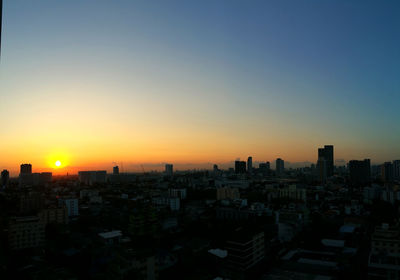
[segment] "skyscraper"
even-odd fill
[[[118,166],[114,166],[113,169],[113,175],[118,175],[119,173],[119,167]]]
[[[327,162],[324,157],[319,157],[317,163],[317,169],[319,182],[324,183],[326,183],[327,175]]]
[[[173,176],[173,164],[166,164],[165,167],[165,174],[168,176]]]
[[[247,169],[248,173],[251,173],[252,171],[252,157],[250,157],[252,156],[248,157],[247,164]]]
[[[237,174],[241,174],[246,173],[246,163],[245,161],[241,161],[237,160],[236,162],[235,160],[235,173]]]
[[[370,159],[365,159],[362,161],[356,160],[352,160],[349,162],[350,184],[351,186],[362,187],[366,186],[366,185],[370,184],[371,180],[371,170]]]
[[[333,176],[334,172],[334,146],[332,145],[325,145],[324,148],[319,148],[318,151],[318,162],[322,162],[321,163],[325,161],[326,169],[326,177],[330,177]],[[319,169],[317,165],[318,170],[320,170],[320,167]]]
[[[283,175],[284,171],[284,160],[280,159],[282,158],[277,158],[276,161],[276,174],[279,176]]]
[[[399,181],[400,181],[400,160],[394,160],[393,163],[393,174],[394,180]]]

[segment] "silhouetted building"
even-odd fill
[[[241,174],[246,173],[246,162],[244,161],[235,161],[235,173],[237,174]]]
[[[268,162],[264,163],[260,163],[259,166],[259,171],[264,174],[264,175],[269,173],[270,169],[270,163]]]
[[[390,162],[385,162],[385,163],[381,165],[381,176],[382,180],[386,183],[389,182],[393,182],[394,177],[393,176],[393,164]]]
[[[318,151],[318,162],[321,158],[321,162],[323,160],[325,160],[326,168],[326,176],[329,177],[333,176],[334,172],[334,146],[332,145],[325,145],[324,148],[319,148]]]
[[[19,184],[21,186],[28,186],[33,184],[32,167],[32,165],[30,164],[22,164],[20,165]]]
[[[250,157],[252,156],[248,157],[247,164],[247,169],[248,173],[251,173],[252,171],[253,166],[252,165],[252,157]]]
[[[119,167],[118,166],[114,166],[113,169],[113,174],[115,175],[119,175]]]
[[[393,163],[393,174],[394,180],[399,181],[400,181],[400,160],[394,160]]]
[[[32,172],[32,165],[30,164],[21,164],[20,167],[20,174],[31,174]]]
[[[318,159],[317,166],[318,178],[321,183],[325,183],[327,179],[327,162],[324,157],[319,157]]]
[[[8,185],[9,179],[9,171],[7,170],[3,170],[1,173],[1,185],[0,187],[4,188]]]
[[[173,176],[173,164],[166,164],[165,167],[165,174],[168,176]]]
[[[352,186],[363,187],[370,184],[371,180],[371,170],[370,159],[366,159],[362,161],[355,160],[351,160],[349,163],[350,183]]]
[[[276,173],[279,177],[280,176],[284,174],[284,160],[280,159],[282,158],[277,158],[276,161]]]

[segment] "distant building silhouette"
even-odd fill
[[[113,169],[113,174],[115,175],[119,175],[119,167],[118,166],[114,166]]]
[[[168,176],[173,176],[173,164],[166,164],[165,167],[165,174]]]
[[[247,169],[248,173],[251,173],[252,171],[253,166],[252,165],[252,157],[250,157],[252,156],[248,157],[247,164]]]
[[[284,171],[285,167],[284,169],[284,160],[280,158],[277,158],[276,161],[276,174],[279,176],[283,175]]]
[[[351,160],[349,163],[350,185],[360,187],[365,187],[365,186],[370,184],[371,182],[371,168],[370,159],[364,159],[363,161],[355,160]]]
[[[393,176],[393,164],[390,162],[385,162],[385,163],[381,165],[381,175],[382,181],[386,183],[391,182],[393,182],[394,177]]]
[[[21,164],[20,167],[20,174],[31,174],[32,172],[32,165],[30,164]]]
[[[393,174],[394,180],[399,181],[400,181],[400,160],[394,160],[393,163]]]
[[[330,177],[333,176],[334,172],[334,146],[332,145],[325,145],[324,148],[319,148],[318,151],[318,161],[321,161],[321,163],[325,161],[326,171],[326,177]],[[317,167],[320,171],[321,169]]]
[[[4,169],[1,173],[1,185],[0,187],[4,188],[8,185],[9,179],[9,171]]]
[[[245,161],[241,161],[237,160],[236,162],[235,160],[235,173],[237,174],[241,174],[246,173],[246,163]]]
[[[318,178],[321,183],[325,183],[327,179],[327,162],[325,158],[323,157],[319,157],[317,162],[317,166]]]

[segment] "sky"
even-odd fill
[[[323,0],[237,1],[233,0],[191,1],[72,0],[68,1],[40,0],[4,0],[3,33],[0,69],[0,167],[16,172],[22,162],[32,163],[34,171],[50,170],[61,173],[87,169],[111,169],[115,163],[123,163],[127,172],[168,162],[183,166],[202,166],[214,163],[225,163],[252,155],[254,161],[274,161],[278,156],[289,162],[317,161],[317,147],[327,144],[335,145],[335,158],[341,160],[370,158],[376,163],[400,158],[400,1],[335,1]],[[63,163],[59,170],[53,170],[56,159]]]

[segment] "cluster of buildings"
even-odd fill
[[[252,156],[245,161],[236,160],[232,168],[224,170],[215,165],[212,170],[175,172],[172,164],[165,164],[165,171],[139,174],[121,172],[116,165],[111,174],[104,171],[82,171],[75,175],[53,177],[51,173],[33,173],[31,164],[22,164],[18,178],[11,178],[7,170],[1,172],[0,221],[2,232],[0,236],[0,273],[18,277],[33,276],[39,279],[52,272],[55,278],[186,279],[335,279],[354,277],[360,279],[398,279],[400,275],[399,251],[400,247],[400,184],[398,160],[373,167],[369,159],[349,161],[347,166],[334,166],[334,146],[328,145],[318,149],[317,162],[308,168],[285,168],[284,159],[277,158],[273,170],[269,162],[260,162],[255,167]]]

